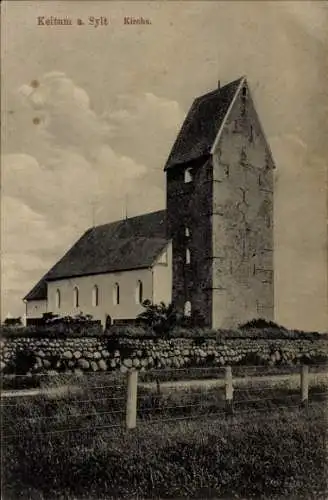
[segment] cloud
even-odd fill
[[[148,93],[133,97],[126,95],[117,97],[110,112],[98,114],[93,110],[88,94],[62,72],[50,72],[38,79],[20,86],[15,97],[15,113],[12,124],[5,131],[8,135],[6,145],[9,153],[4,155],[2,160],[3,210],[3,282],[5,309],[10,305],[14,292],[17,296],[14,309],[19,308],[18,301],[93,222],[102,223],[121,218],[126,210],[129,216],[165,207],[164,175],[161,169],[167,149],[168,138],[174,139],[178,125],[184,114],[177,103]],[[162,151],[157,163],[153,163],[153,147]]]
[[[112,128],[112,133],[117,149],[125,151],[139,161],[146,164],[149,168],[153,169],[157,168],[161,173],[171,148],[182,123],[186,113],[176,101],[156,96],[152,93],[144,93],[135,97],[127,95],[119,95],[116,101],[112,103],[112,108],[103,114],[110,121]],[[154,148],[156,148],[156,162],[154,165]]]

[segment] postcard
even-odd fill
[[[160,1],[6,0],[2,4],[1,182],[1,323],[2,335],[1,372],[4,378],[4,422],[15,421],[9,402],[30,401],[16,413],[22,419],[2,431],[9,438],[3,470],[4,498],[41,498],[325,498],[324,407],[327,393],[328,269],[327,196],[328,178],[327,3],[316,1]],[[58,409],[37,406],[42,392],[50,379]],[[266,398],[277,402],[277,409],[265,405],[269,431],[259,416]],[[222,411],[225,417],[216,427],[208,414]],[[255,412],[254,420],[245,418],[237,405]],[[67,395],[64,388],[81,387],[88,392]],[[180,393],[175,386],[185,380],[190,390]],[[107,388],[113,404],[101,403]],[[149,427],[144,423],[147,413],[155,420]],[[118,376],[128,385],[120,393]],[[289,400],[287,416],[279,413]],[[116,410],[121,419],[108,414]],[[239,391],[248,395],[239,401]],[[263,454],[267,445],[268,462]]]

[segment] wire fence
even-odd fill
[[[2,441],[7,442],[30,434],[35,437],[58,436],[83,432],[90,433],[107,430],[124,431],[134,429],[140,425],[199,419],[216,419],[231,423],[243,415],[252,414],[258,419],[263,414],[268,420],[274,412],[294,411],[301,408],[305,415],[310,407],[324,408],[328,398],[328,372],[326,364],[309,366],[305,365],[292,370],[288,373],[284,370],[273,374],[261,367],[194,368],[189,371],[185,369],[159,369],[147,372],[130,371],[126,374],[92,374],[81,377],[59,377],[32,396],[26,395],[18,398],[14,392],[1,400],[1,419]],[[326,415],[323,409],[322,418]]]

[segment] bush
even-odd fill
[[[36,355],[32,351],[27,348],[18,349],[15,354],[10,360],[6,367],[5,373],[14,373],[17,375],[26,375],[27,373],[32,371],[35,365],[36,361]]]
[[[4,321],[4,326],[15,327],[23,326],[22,325],[22,321],[21,317],[17,317],[19,318],[6,318]]]
[[[144,311],[138,315],[138,320],[140,323],[153,330],[156,335],[163,336],[167,336],[172,329],[177,325],[182,322],[183,316],[176,311],[175,307],[171,304],[167,305],[163,302],[159,304],[153,304],[148,300],[143,302]]]
[[[265,328],[269,328],[281,331],[285,331],[286,333],[287,329],[286,328],[272,321],[269,321],[262,318],[258,318],[251,320],[243,324],[239,325],[239,327],[241,330],[257,328],[263,329]]]

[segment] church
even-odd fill
[[[108,315],[115,323],[133,321],[143,309],[142,302],[147,299],[155,303],[173,303],[178,310],[188,316],[201,319],[202,324],[214,328],[230,328],[254,318],[274,319],[273,210],[273,180],[274,160],[254,105],[246,77],[242,77],[195,99],[185,119],[164,167],[166,178],[166,209],[89,228],[63,257],[51,268],[25,297],[27,321],[39,318],[46,312],[61,315],[89,314],[104,324]]]

